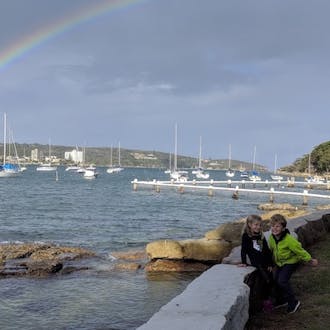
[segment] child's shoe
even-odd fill
[[[287,311],[288,314],[292,314],[296,312],[300,306],[301,304],[299,300],[297,300],[291,307],[289,304]]]

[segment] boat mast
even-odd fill
[[[200,139],[199,152],[199,163],[198,167],[201,168],[202,167],[201,164],[202,150],[201,151],[202,147],[202,138],[200,135]]]
[[[177,169],[177,123],[175,123],[175,141],[174,156],[174,169],[172,170],[176,171]]]
[[[6,162],[6,138],[7,140],[6,133],[7,130],[6,125],[6,113],[4,113],[4,141],[3,154],[4,152],[3,157],[3,162],[4,166]]]
[[[229,151],[228,166],[229,171],[231,168],[231,144],[229,144]]]

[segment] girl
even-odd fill
[[[251,291],[257,295],[253,298],[255,306],[261,306],[258,304],[262,302],[263,310],[267,312],[271,311],[273,307],[271,296],[273,285],[272,272],[272,256],[265,237],[262,231],[262,218],[257,215],[249,215],[246,220],[246,223],[243,229],[241,249],[241,264],[238,266],[245,267],[248,265],[247,260],[247,256],[249,257],[250,263],[253,266],[257,268],[255,287],[251,288]],[[263,301],[259,301],[261,297]]]
[[[308,252],[302,248],[301,243],[291,235],[286,227],[287,222],[284,216],[280,214],[276,214],[271,217],[271,230],[272,234],[269,238],[269,246],[273,256],[276,266],[274,274],[275,281],[278,289],[277,295],[278,294],[276,306],[277,307],[288,305],[287,312],[290,314],[296,312],[300,305],[300,301],[296,300],[289,281],[293,273],[297,268],[300,261],[308,262],[313,266],[317,266],[318,260],[312,258]]]
[[[266,239],[262,231],[262,218],[258,215],[249,215],[246,220],[246,223],[243,229],[241,249],[241,262],[240,266],[247,266],[247,255],[249,258],[250,264],[255,267],[263,273],[265,272],[270,274],[271,269],[272,265],[272,255],[267,243]],[[267,278],[271,276],[267,276]]]

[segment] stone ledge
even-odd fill
[[[147,323],[138,328],[140,330],[165,330],[172,329],[179,330],[194,329],[198,330],[203,329],[213,330],[226,329],[243,329],[249,317],[248,311],[249,307],[249,287],[244,282],[246,276],[254,271],[253,267],[242,268],[230,265],[219,264],[214,266],[190,283],[183,292],[161,308]]]

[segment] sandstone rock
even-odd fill
[[[54,246],[44,249],[37,250],[31,254],[30,258],[33,260],[46,260],[51,259],[72,260],[80,258],[95,256],[95,253],[91,251],[77,247],[63,247]]]
[[[208,239],[212,240],[217,239],[223,239],[229,242],[233,243],[233,245],[235,245],[240,244],[242,229],[244,225],[244,223],[238,222],[231,222],[229,223],[225,223],[220,225],[220,226],[213,230],[209,231],[205,234],[205,238]]]
[[[78,247],[64,247],[47,244],[27,243],[22,244],[6,244],[0,245],[0,257],[1,263],[0,276],[4,277],[11,276],[22,276],[26,275],[37,276],[44,276],[58,272],[62,269],[64,261],[73,260],[81,258],[96,256],[94,252]]]
[[[114,265],[114,270],[119,271],[136,271],[142,268],[143,266],[140,264],[138,263],[129,262],[125,263],[119,263]]]
[[[192,239],[180,241],[181,246],[183,247],[183,251],[184,259],[201,261],[205,261],[209,262],[218,263],[230,252],[231,248],[231,244],[224,240],[210,240],[204,238],[200,239]]]
[[[276,210],[293,210],[291,211],[297,210],[297,207],[292,205],[288,203],[263,203],[265,204],[260,204],[258,207],[258,209],[267,211]]]
[[[157,260],[153,260],[148,263],[145,267],[146,272],[193,272],[195,271],[200,272],[207,270],[211,266],[209,265],[198,262],[190,262],[179,260],[173,260],[159,259]]]
[[[182,259],[184,258],[183,249],[179,242],[174,240],[159,240],[161,241],[157,241],[147,244],[146,248],[146,252],[147,254],[149,259],[164,258],[178,259]]]

